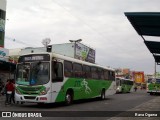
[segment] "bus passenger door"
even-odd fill
[[[61,98],[57,98],[62,94],[63,89],[62,91],[63,87],[63,61],[59,60],[57,61],[52,61],[52,68],[51,66],[52,72],[51,71],[52,77],[52,98],[53,102],[57,100],[55,99],[59,99]],[[61,101],[60,99],[59,101]]]

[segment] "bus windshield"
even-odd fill
[[[29,85],[29,81],[30,71],[30,64],[28,63],[24,63],[26,64],[18,64],[17,67],[16,81],[17,84],[20,84]]]
[[[153,79],[148,79],[148,83],[160,83],[160,79],[158,78],[155,79],[157,80]]]
[[[49,82],[49,62],[31,62],[33,63],[18,64],[17,69],[16,82],[17,84],[28,85],[41,85],[45,84]]]
[[[156,79],[156,83],[160,83],[160,79]]]

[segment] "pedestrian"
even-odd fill
[[[134,90],[135,88],[135,93],[137,91],[137,87],[135,85]]]
[[[7,104],[11,104],[11,99],[12,93],[14,90],[14,86],[10,79],[8,79],[5,87],[6,95],[6,99],[5,103]]]
[[[1,94],[4,95],[6,94],[6,91],[4,82],[2,82],[2,87]]]
[[[11,95],[11,103],[12,101],[15,105],[15,82],[13,78],[11,81],[13,85],[14,88]]]

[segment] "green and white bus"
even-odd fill
[[[133,92],[134,88],[134,85],[132,80],[130,79],[120,78],[116,78],[116,84],[117,88],[116,89],[116,93],[126,93]]]
[[[68,105],[72,103],[73,100],[85,99],[99,97],[104,100],[107,95],[111,95],[116,93],[115,73],[114,69],[104,67],[94,64],[65,56],[53,53],[33,53],[29,54],[20,56],[18,62],[16,70],[16,83],[15,98],[17,102],[26,102],[45,103],[49,103],[60,102],[64,101]]]
[[[147,86],[147,93],[151,93],[149,94],[151,95],[155,94],[160,93],[160,78],[155,78],[151,79],[148,79]]]

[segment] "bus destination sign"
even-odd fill
[[[19,62],[27,62],[40,61],[49,61],[50,59],[49,55],[47,54],[33,54],[35,55],[30,55],[20,56],[18,63]]]

